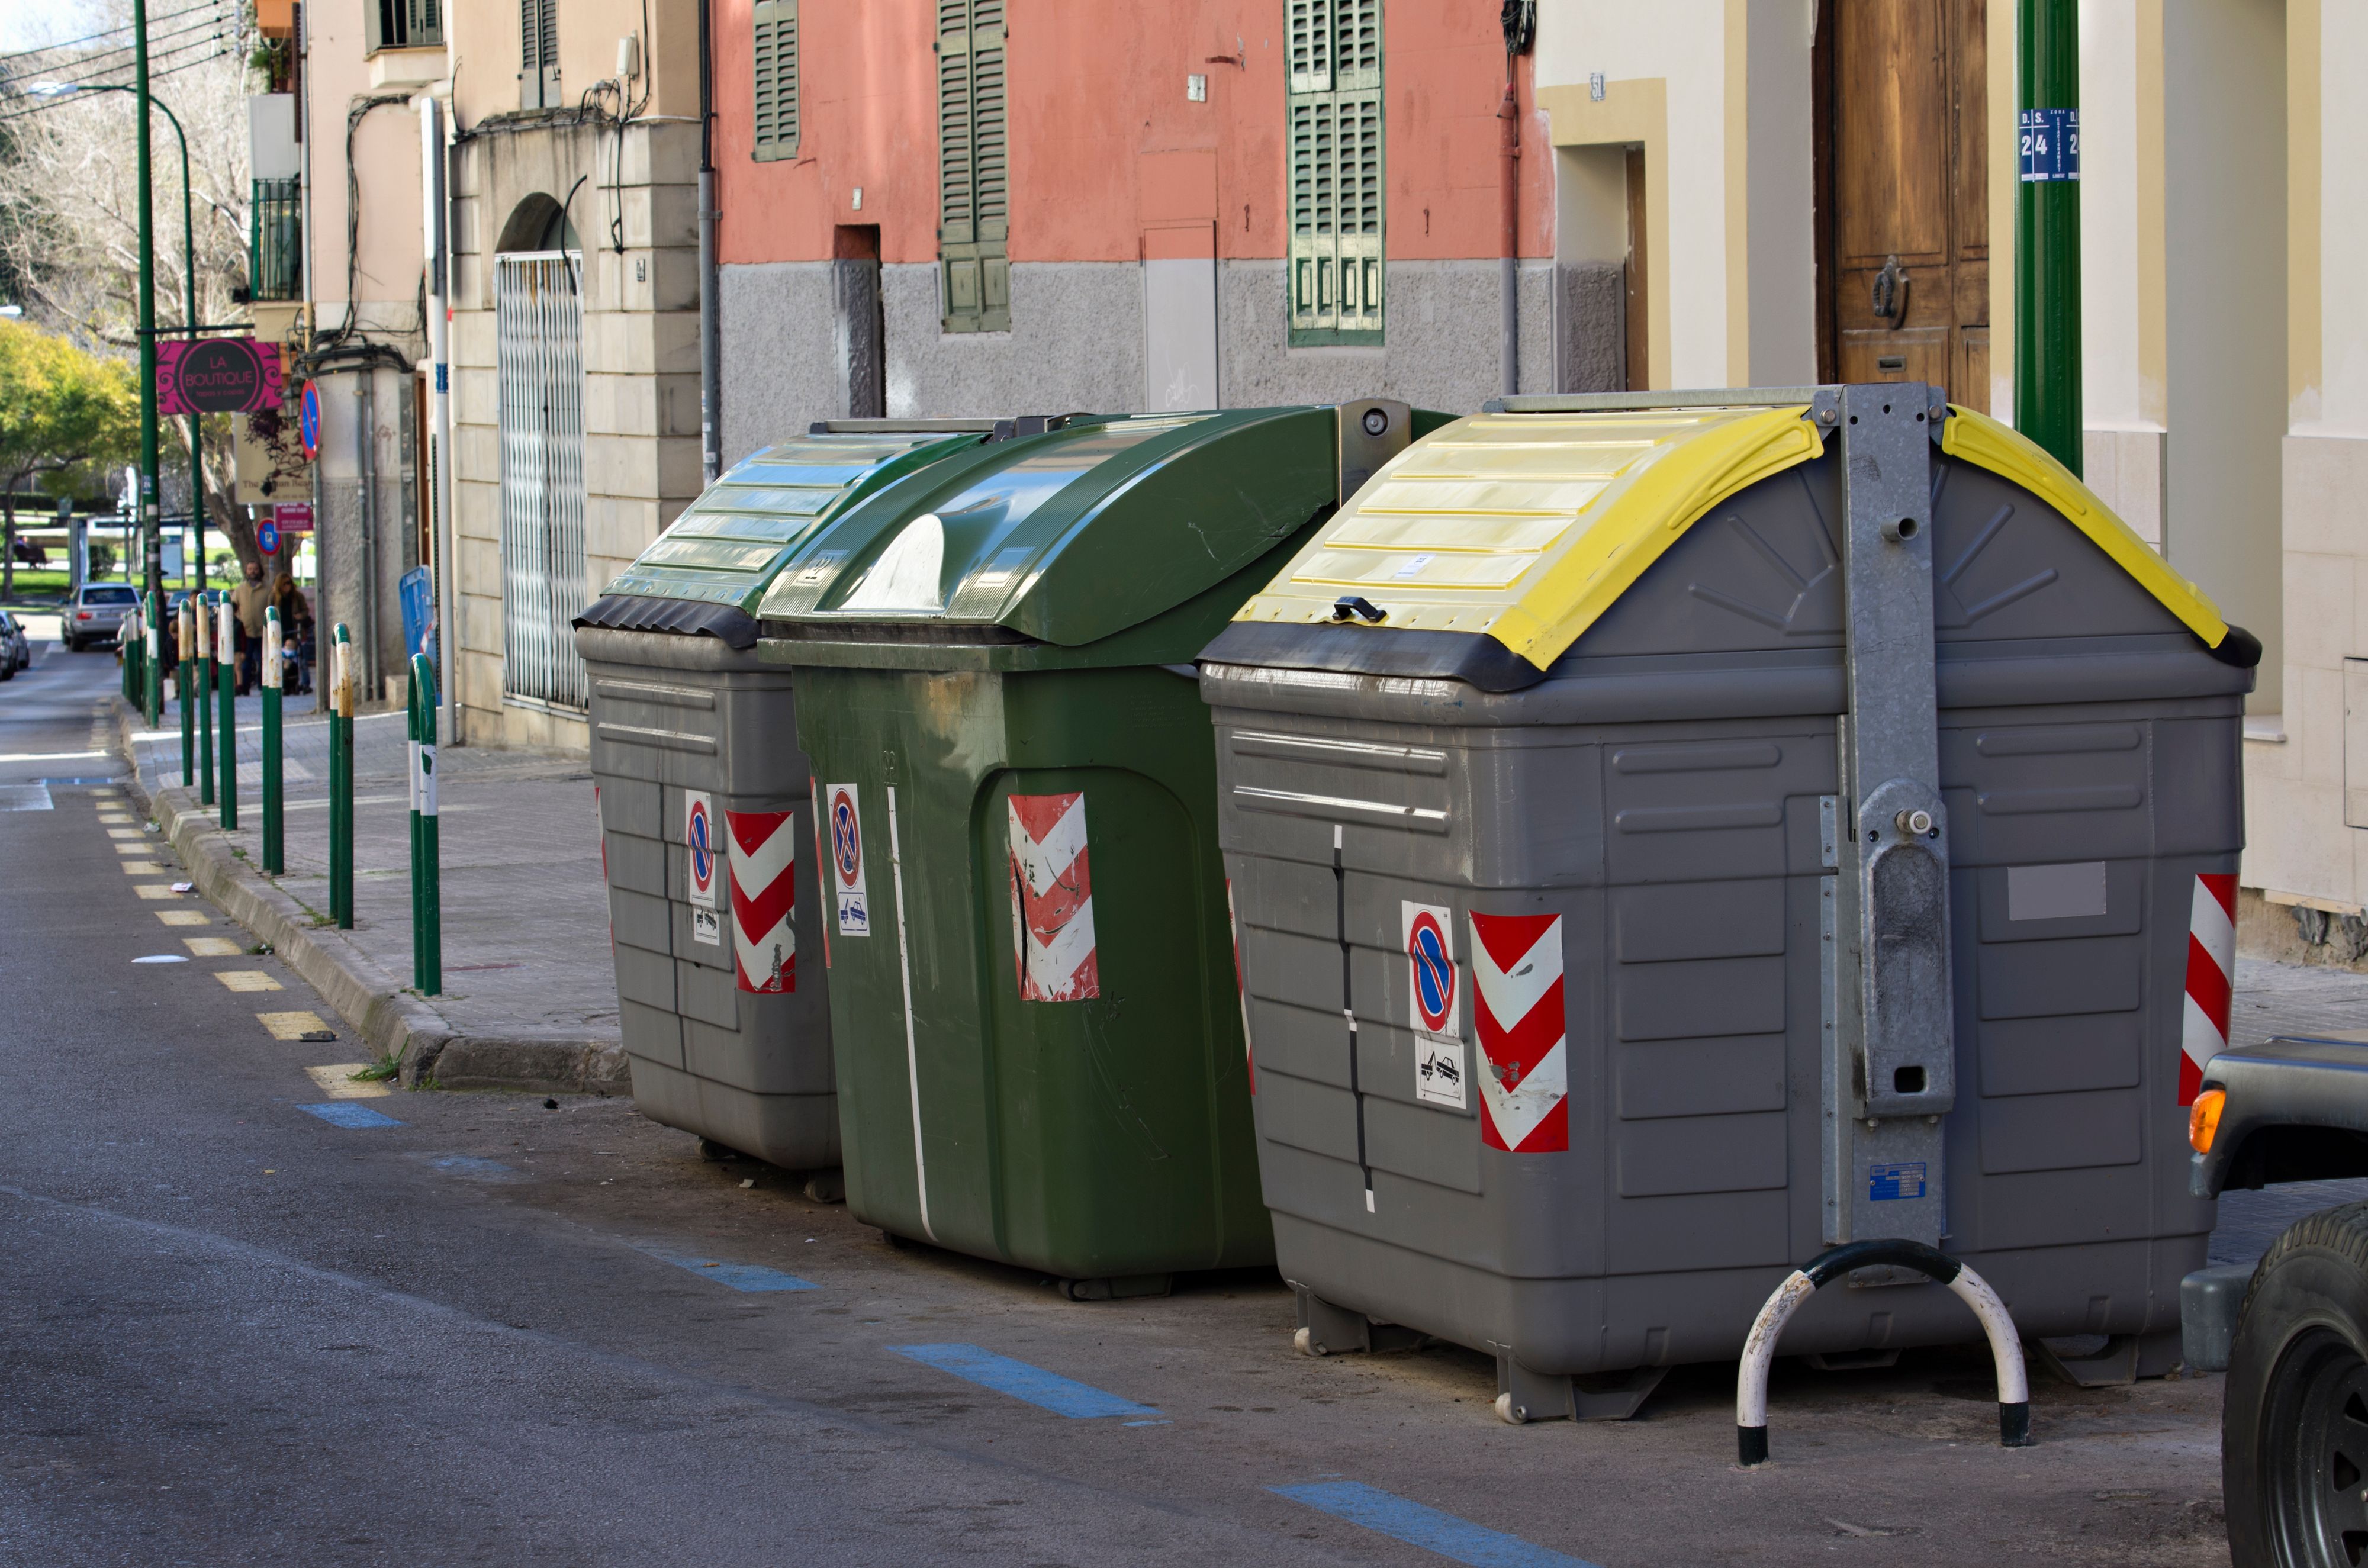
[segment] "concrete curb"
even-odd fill
[[[166,787],[151,793],[139,777],[131,735],[144,726],[143,716],[118,699],[115,708],[119,742],[133,770],[125,786],[142,800],[189,870],[194,889],[271,949],[313,988],[379,1057],[393,1057],[401,1063],[400,1081],[406,1088],[501,1089],[546,1094],[631,1094],[629,1065],[620,1041],[533,1035],[480,1036],[460,1033],[425,1000],[412,994],[333,926],[316,925],[313,914],[235,854],[228,837],[200,807],[196,790]]]

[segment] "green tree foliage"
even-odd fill
[[[100,471],[132,460],[139,444],[139,404],[135,373],[128,363],[90,354],[67,338],[20,322],[0,320],[0,599],[14,595],[15,506],[18,492],[28,486],[63,494],[97,479]]]

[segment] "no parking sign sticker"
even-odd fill
[[[1410,1017],[1416,1040],[1416,1092],[1418,1099],[1461,1109],[1467,1108],[1464,1053],[1459,1025],[1457,976],[1452,942],[1452,916],[1449,909],[1402,901],[1402,939],[1408,960]]]
[[[684,840],[689,855],[686,881],[694,937],[701,944],[721,946],[717,882],[722,856],[718,824],[709,792],[686,791]]]
[[[844,937],[869,937],[868,906],[857,786],[851,782],[825,786],[827,828],[839,936]]]

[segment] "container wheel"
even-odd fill
[[[2224,1495],[2234,1568],[2347,1568],[2368,1561],[2368,1202],[2307,1215],[2276,1239],[2255,1269],[2237,1321],[2226,1385],[2223,1429]]]
[[[1329,1355],[1328,1350],[1315,1340],[1310,1328],[1303,1326],[1296,1329],[1292,1340],[1293,1348],[1301,1355],[1319,1358]]]
[[[1511,1393],[1508,1392],[1497,1394],[1495,1403],[1495,1411],[1499,1419],[1508,1425],[1523,1425],[1528,1423],[1528,1407],[1515,1403]]]

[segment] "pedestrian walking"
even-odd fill
[[[283,644],[282,692],[300,695],[313,690],[311,672],[314,643],[313,619],[308,602],[289,574],[280,572],[271,585],[268,606],[278,610]]]
[[[261,565],[250,561],[244,565],[244,581],[233,587],[231,597],[238,634],[236,695],[248,696],[259,678],[261,641],[265,629],[265,612],[271,600],[272,589],[265,581]]]

